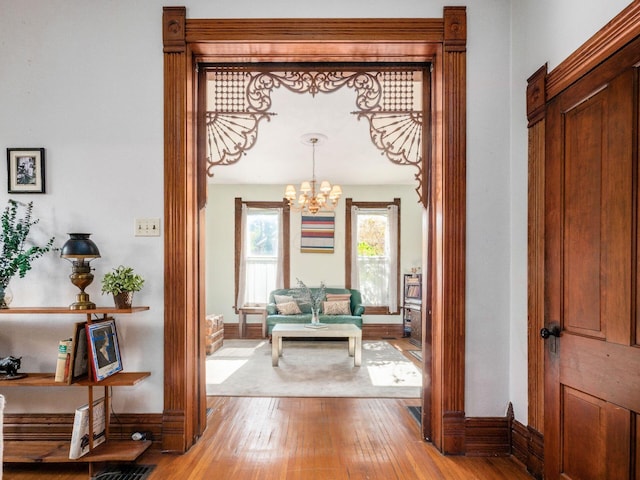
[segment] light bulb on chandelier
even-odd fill
[[[302,136],[302,142],[312,147],[312,177],[311,181],[303,181],[300,186],[300,194],[298,195],[293,185],[287,185],[285,191],[285,197],[288,201],[290,208],[295,211],[307,211],[314,215],[321,210],[334,210],[342,193],[340,185],[332,185],[324,179],[320,184],[318,191],[316,191],[315,162],[315,149],[316,145],[326,141],[327,137],[321,134],[313,133]]]

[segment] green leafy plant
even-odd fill
[[[144,284],[144,280],[142,276],[135,274],[132,267],[126,267],[122,265],[105,274],[102,279],[102,293],[109,293],[115,295],[125,292],[133,292],[141,290],[141,289]]]
[[[1,216],[1,235],[0,242],[2,246],[2,254],[0,258],[0,287],[6,288],[13,277],[18,274],[21,279],[32,267],[32,262],[52,249],[55,237],[50,238],[48,242],[43,246],[31,245],[28,238],[31,227],[40,221],[32,218],[33,201],[24,206],[24,213],[22,217],[18,217],[19,206],[18,202],[10,199]]]

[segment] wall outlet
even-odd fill
[[[135,225],[134,236],[160,236],[160,218],[136,218],[135,221]]]

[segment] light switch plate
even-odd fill
[[[135,221],[135,227],[134,236],[160,236],[160,218],[136,218]]]

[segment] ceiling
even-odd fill
[[[283,88],[275,89],[271,96],[273,102],[270,111],[276,113],[267,120],[262,120],[259,125],[256,144],[234,165],[223,165],[214,167],[210,184],[294,184],[297,188],[301,181],[312,179],[312,148],[301,140],[303,136],[310,133],[319,133],[327,137],[326,142],[316,147],[316,177],[317,181],[328,180],[331,184],[350,185],[415,185],[417,168],[413,166],[401,166],[394,164],[375,147],[370,138],[368,120],[351,113],[356,110],[356,95],[353,89],[344,87],[330,93],[304,94],[292,92]]]

